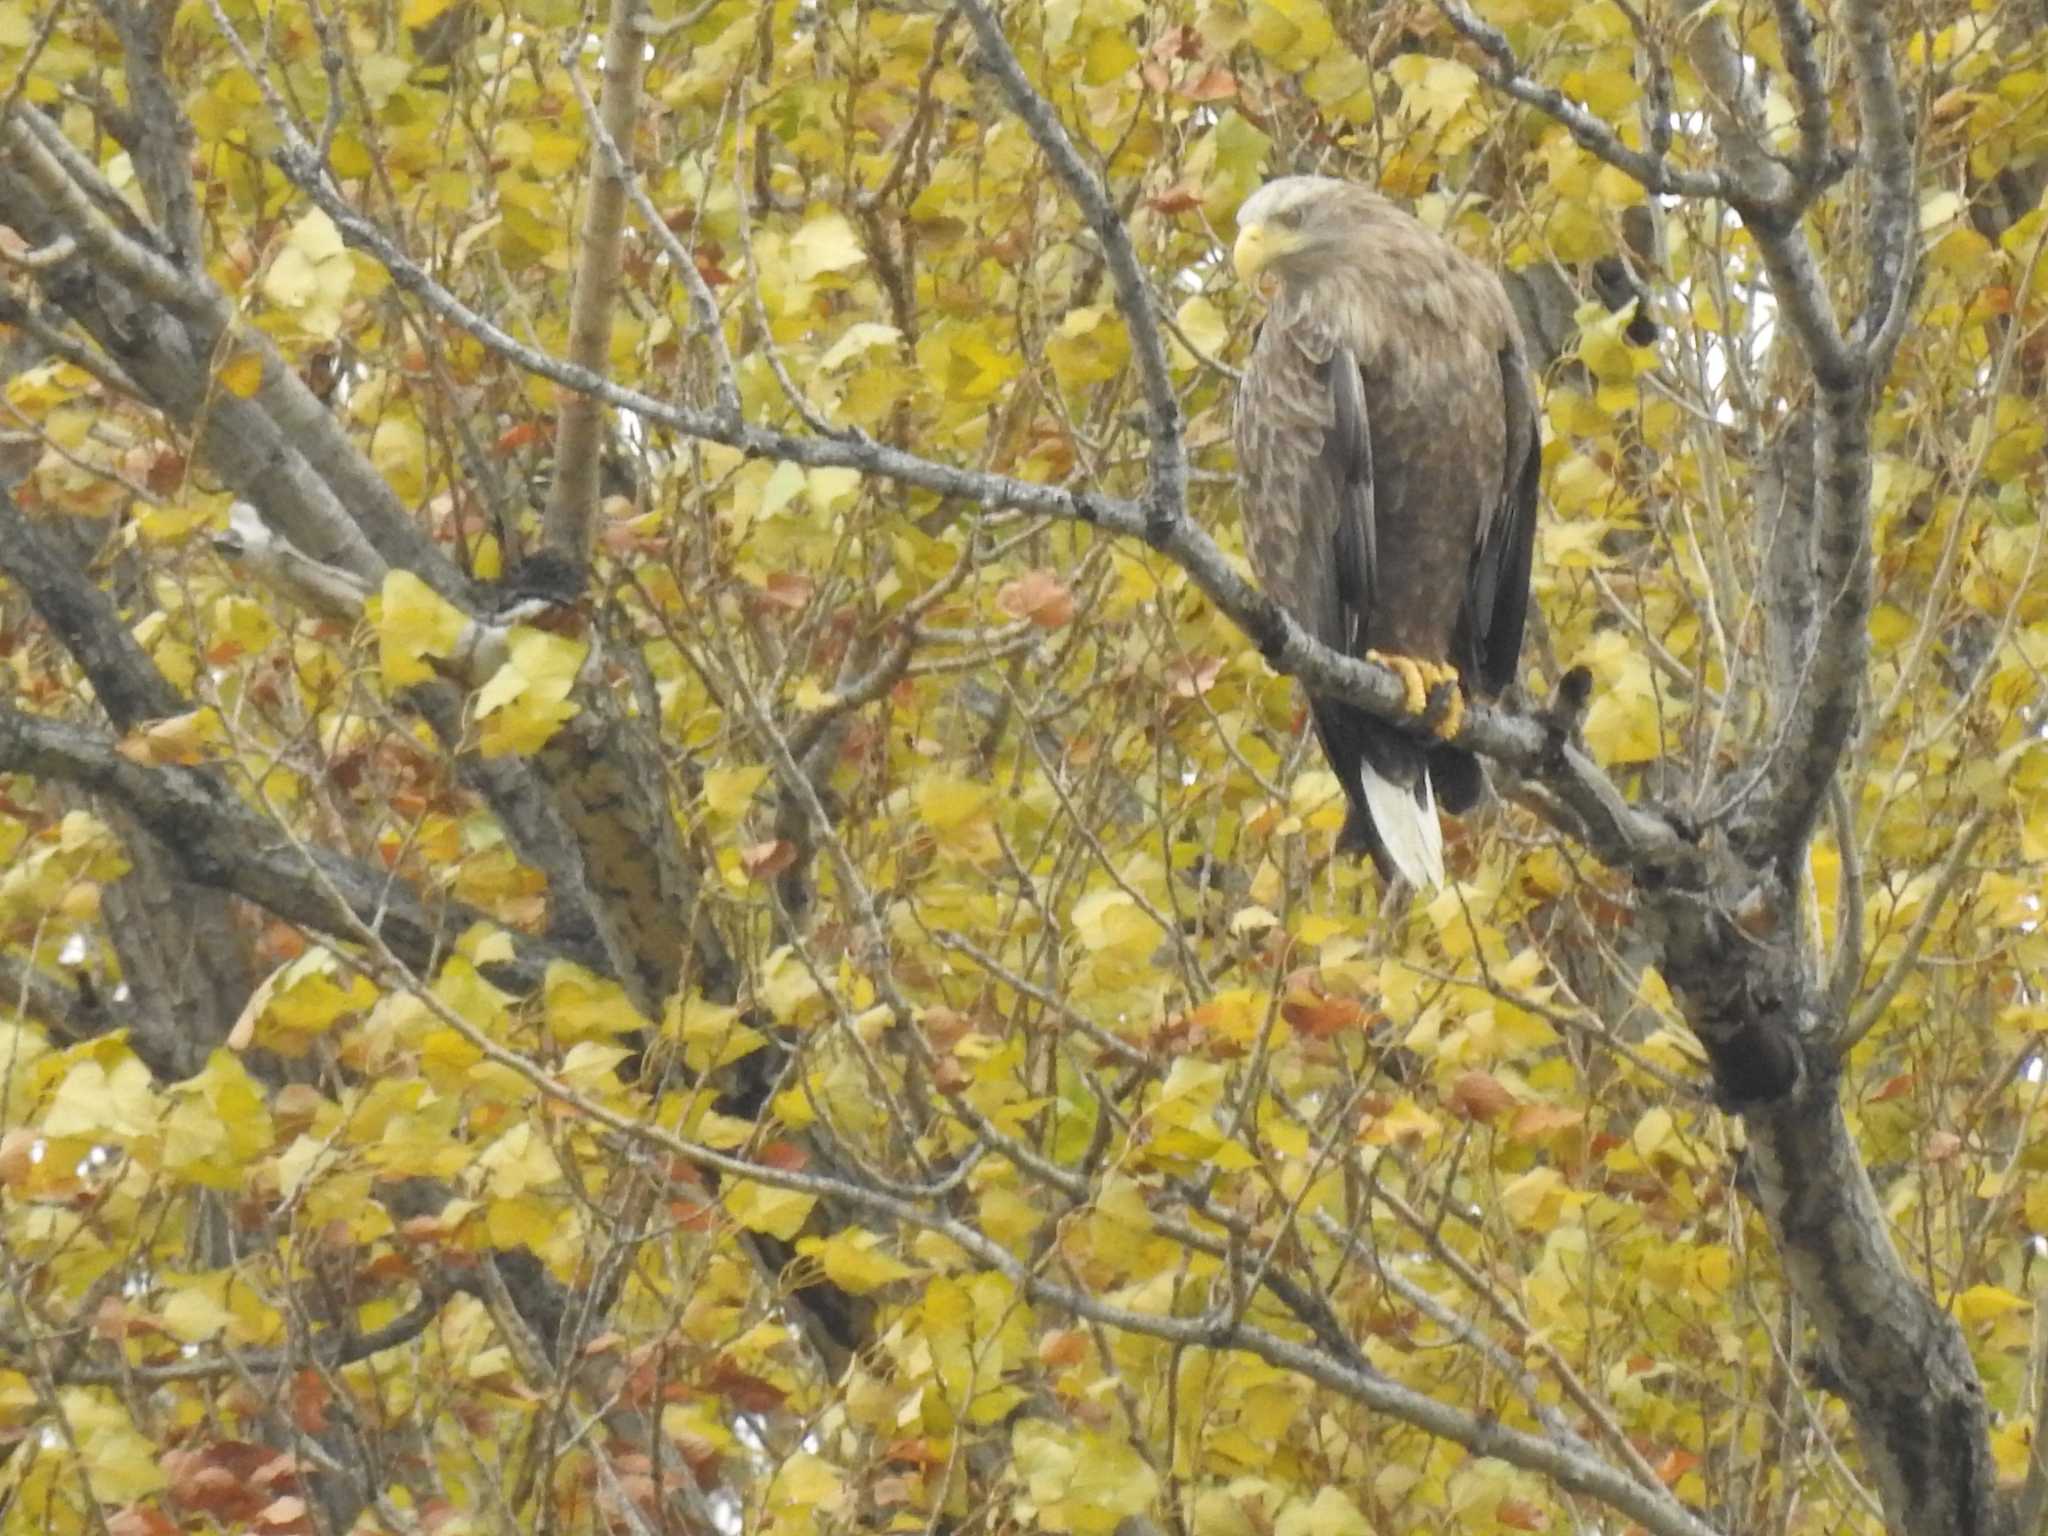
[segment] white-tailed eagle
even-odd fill
[[[1238,393],[1236,423],[1248,550],[1260,582],[1322,643],[1389,664],[1408,684],[1408,709],[1441,739],[1455,733],[1464,691],[1492,697],[1514,680],[1527,610],[1539,471],[1537,414],[1517,321],[1496,275],[1375,193],[1331,178],[1296,176],[1269,182],[1240,207],[1235,269],[1269,304]],[[1339,848],[1368,850],[1382,874],[1427,889],[1444,880],[1439,811],[1469,810],[1482,792],[1481,766],[1471,754],[1330,697],[1310,697],[1315,730],[1351,804]]]

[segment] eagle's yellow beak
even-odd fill
[[[1267,270],[1273,260],[1286,254],[1297,243],[1285,230],[1274,230],[1264,223],[1251,223],[1241,228],[1233,249],[1233,266],[1241,281],[1254,292],[1263,294],[1271,283]],[[1267,283],[1262,286],[1262,278],[1268,278]]]

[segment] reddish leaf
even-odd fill
[[[1239,88],[1237,79],[1228,69],[1213,67],[1198,79],[1182,87],[1181,94],[1190,100],[1198,103],[1228,100],[1237,96]]]
[[[1517,1101],[1511,1092],[1495,1078],[1484,1072],[1475,1070],[1462,1073],[1451,1086],[1450,1101],[1452,1107],[1469,1118],[1484,1123],[1492,1121],[1495,1117],[1516,1106]]]
[[[290,1392],[290,1409],[294,1423],[304,1432],[317,1435],[325,1432],[328,1427],[327,1408],[332,1396],[331,1390],[321,1373],[311,1368],[304,1368],[293,1375]]]
[[[768,879],[790,867],[795,861],[797,850],[792,842],[781,838],[744,846],[740,851],[741,866],[749,878],[756,880]]]
[[[1172,691],[1177,697],[1192,698],[1205,694],[1213,687],[1225,664],[1225,658],[1221,656],[1201,656],[1178,659],[1167,668],[1167,676]]]
[[[815,588],[811,579],[799,573],[778,570],[768,576],[764,586],[755,590],[755,601],[762,606],[775,607],[794,612],[802,610],[811,601]]]
[[[1148,206],[1155,211],[1169,215],[1176,215],[1190,211],[1200,206],[1202,201],[1199,188],[1192,183],[1180,182],[1147,199]]]
[[[807,1156],[800,1145],[786,1140],[777,1140],[765,1144],[760,1150],[756,1159],[761,1165],[786,1171],[801,1171],[807,1164]]]
[[[1578,1126],[1584,1119],[1584,1110],[1546,1104],[1531,1104],[1520,1107],[1509,1124],[1509,1134],[1517,1140],[1537,1140],[1562,1130]]]
[[[496,456],[505,457],[552,435],[552,424],[535,421],[529,421],[514,425],[499,436],[493,445]]]
[[[998,605],[1012,616],[1027,620],[1043,629],[1056,629],[1070,622],[1074,615],[1075,607],[1070,590],[1050,571],[1038,568],[1006,584],[997,593]]]
[[[1077,1330],[1059,1330],[1048,1334],[1041,1340],[1038,1351],[1041,1362],[1050,1367],[1060,1368],[1078,1364],[1088,1356],[1088,1342],[1086,1336]]]
[[[1295,1030],[1313,1039],[1328,1039],[1345,1032],[1363,1028],[1367,1016],[1365,1008],[1355,999],[1342,996],[1325,996],[1304,988],[1290,990],[1282,1003],[1282,1015]]]
[[[1679,1478],[1700,1464],[1700,1458],[1696,1453],[1674,1447],[1655,1463],[1653,1470],[1667,1486],[1675,1485]]]
[[[1494,1516],[1496,1522],[1511,1529],[1530,1531],[1545,1529],[1549,1523],[1548,1516],[1534,1505],[1523,1500],[1505,1499],[1497,1505]]]

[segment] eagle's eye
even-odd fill
[[[1275,222],[1285,228],[1300,228],[1307,211],[1305,204],[1295,204],[1279,210],[1275,217]]]

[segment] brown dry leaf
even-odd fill
[[[1049,570],[1035,569],[1001,587],[997,595],[998,606],[1014,617],[1025,619],[1043,629],[1056,629],[1070,622],[1074,616],[1075,607],[1070,590]]]

